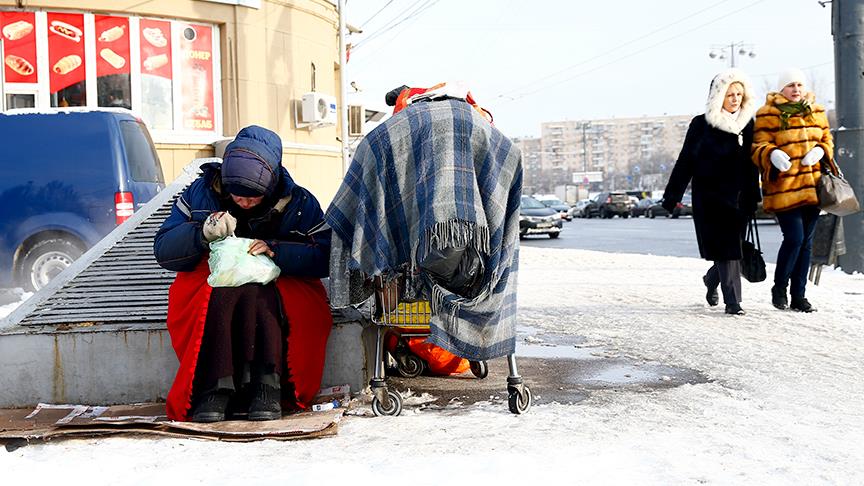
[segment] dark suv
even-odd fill
[[[624,191],[618,192],[601,192],[595,198],[592,205],[592,213],[596,212],[597,215],[603,218],[611,218],[617,215],[623,218],[629,217],[631,205],[630,198]]]
[[[147,129],[140,119],[125,110],[76,110],[67,108],[60,110],[9,112],[0,115],[0,143],[4,148],[0,155],[0,287],[15,285],[31,290],[38,290],[122,222],[164,187],[162,169]]]

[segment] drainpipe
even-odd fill
[[[864,197],[864,54],[861,50],[861,46],[864,41],[864,0],[834,0],[832,4],[832,32],[834,37],[837,129],[835,142],[835,155],[837,160],[860,202]],[[840,267],[845,273],[864,272],[864,213],[860,212],[843,218],[847,253],[839,258]]]
[[[339,28],[339,40],[340,72],[339,76],[340,88],[340,134],[342,153],[342,173],[347,173],[349,162],[348,119],[347,90],[347,77],[346,72],[347,64],[346,53],[347,21],[345,11],[345,0],[338,0]]]

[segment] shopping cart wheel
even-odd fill
[[[508,386],[508,400],[509,410],[514,414],[522,414],[528,411],[532,404],[533,398],[529,387],[522,385],[516,386]]]
[[[373,398],[372,405],[373,413],[377,416],[383,416],[387,415],[392,416],[399,416],[402,410],[402,399],[400,395],[393,391],[388,391],[389,408],[384,408],[377,397]]]
[[[397,361],[397,370],[402,377],[409,378],[414,378],[419,376],[424,372],[425,364],[421,358],[413,354],[408,354],[400,357]]]
[[[478,379],[482,379],[488,377],[488,365],[486,361],[470,361],[470,370]]]

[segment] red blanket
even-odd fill
[[[319,390],[323,371],[326,344],[332,325],[332,317],[324,288],[320,280],[288,277],[279,277],[276,282],[289,328],[288,336],[290,341],[286,358],[298,405],[305,409]],[[180,365],[167,398],[166,408],[168,417],[173,420],[186,421],[191,407],[192,384],[202,339],[208,306],[212,288],[206,282],[210,270],[205,258],[192,272],[179,272],[169,291],[167,326]]]

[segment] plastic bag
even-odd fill
[[[207,282],[212,287],[237,287],[247,283],[257,283],[266,284],[276,279],[280,273],[280,269],[270,258],[262,254],[252,256],[247,252],[254,240],[246,238],[228,237],[227,238],[209,243],[211,251],[208,261],[210,272]]]

